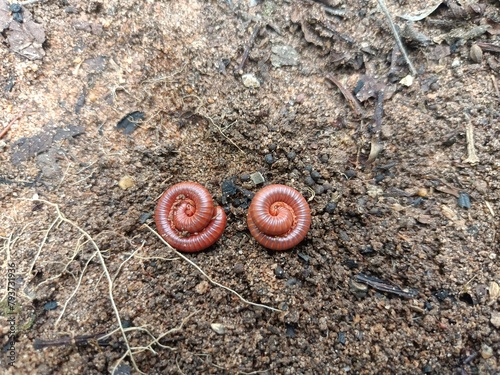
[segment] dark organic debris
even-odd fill
[[[57,308],[58,304],[56,301],[50,301],[46,303],[45,303],[43,308],[47,311],[53,310]]]
[[[32,137],[26,138],[21,138],[14,143],[13,148],[13,152],[11,158],[11,162],[15,165],[27,160],[32,157],[49,150],[53,143],[65,139],[70,139],[75,137],[84,133],[84,128],[76,125],[69,125],[64,128],[48,128]]]
[[[459,207],[469,209],[471,206],[470,198],[468,194],[463,192],[460,192],[458,198],[458,202],[457,202]]]
[[[42,45],[45,41],[45,32],[43,26],[33,21],[31,13],[27,10],[23,8],[18,4],[13,4],[9,7],[8,3],[4,0],[0,0],[0,32],[4,35],[11,50],[16,53],[31,60],[41,59],[46,55]]]
[[[118,130],[122,130],[124,134],[131,134],[137,128],[137,124],[145,118],[145,114],[143,112],[139,111],[135,111],[130,113],[125,116],[117,123],[116,127]]]
[[[121,363],[115,370],[114,369],[113,375],[130,375],[131,373],[131,368],[129,365]]]
[[[92,340],[97,340],[97,343],[101,346],[107,346],[111,338],[104,333],[99,333],[97,334],[88,335],[72,336],[64,336],[60,338],[52,340],[45,340],[36,338],[33,343],[33,346],[35,350],[43,349],[48,347],[52,347],[72,345],[84,345],[88,344]]]
[[[226,205],[228,202],[228,198],[235,195],[237,191],[237,187],[234,183],[235,178],[229,178],[231,179],[227,179],[223,180],[222,185],[222,196],[221,200],[223,205]]]
[[[407,288],[403,289],[387,281],[382,280],[375,277],[368,276],[361,273],[354,277],[355,281],[366,284],[381,292],[385,292],[397,295],[404,298],[413,298],[418,295],[418,291],[414,289]]]

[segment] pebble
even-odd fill
[[[492,357],[493,355],[493,349],[489,346],[485,344],[483,344],[481,348],[481,355],[483,359],[487,359]]]
[[[463,192],[460,192],[459,194],[458,201],[457,203],[459,207],[469,209],[471,206],[470,198],[468,194]]]
[[[351,169],[350,169],[346,171],[345,174],[349,179],[352,178],[356,177],[357,176],[357,172],[355,170]]]
[[[317,185],[314,189],[316,195],[320,195],[324,193],[325,191],[325,189],[323,185]]]
[[[227,332],[226,328],[223,324],[217,323],[212,323],[211,326],[212,330],[218,334],[221,335],[225,334]]]
[[[329,160],[329,155],[325,154],[322,154],[320,157],[320,161],[323,163],[327,163]]]
[[[346,338],[346,333],[344,332],[339,332],[338,335],[338,341],[343,345],[345,345],[347,341]]]
[[[279,265],[274,271],[276,276],[278,279],[282,279],[285,278],[285,272]]]
[[[367,285],[363,284],[351,279],[349,283],[350,292],[354,294],[356,297],[361,298],[365,297],[367,295],[368,289]]]
[[[482,62],[483,54],[482,49],[476,44],[475,44],[471,46],[470,51],[470,57],[472,61],[476,63],[480,63]]]
[[[252,181],[255,185],[258,185],[264,182],[265,181],[264,178],[260,172],[256,172],[252,174],[251,173],[250,177]]]
[[[240,274],[244,272],[244,268],[245,268],[243,264],[242,263],[238,263],[234,265],[233,270],[235,274]]]
[[[286,156],[287,156],[287,158],[291,161],[295,159],[296,155],[297,154],[293,151],[289,152],[288,152]]]
[[[58,304],[56,301],[51,301],[44,304],[44,310],[49,311],[49,310],[53,310],[57,308]]]
[[[275,67],[287,66],[291,66],[298,65],[300,61],[300,55],[292,46],[286,45],[276,45],[271,48],[272,53],[271,58],[271,64]]]
[[[276,144],[272,143],[268,145],[269,152],[270,150],[271,152],[276,150],[277,146]]]
[[[244,174],[241,174],[240,179],[242,182],[246,182],[250,181],[250,174],[246,173],[242,173]]]
[[[306,185],[310,186],[314,186],[315,184],[315,182],[312,177],[308,176],[307,176],[304,181],[306,184]]]
[[[490,321],[493,326],[498,329],[499,327],[500,329],[500,312],[494,311],[493,312],[492,310],[491,317]]]
[[[310,174],[312,178],[316,181],[318,181],[322,177],[320,173],[318,171],[314,170],[312,170]]]
[[[248,74],[244,74],[242,77],[242,81],[245,87],[252,88],[258,88],[260,87],[260,83],[258,79],[253,74],[249,73]]]
[[[296,334],[295,332],[295,328],[292,325],[286,324],[286,336],[290,338],[294,338]]]
[[[428,196],[428,192],[426,188],[419,188],[417,192],[417,195],[420,197],[426,197]]]
[[[325,206],[324,211],[330,214],[333,214],[337,206],[337,203],[335,202],[330,202]]]
[[[266,154],[265,157],[265,162],[270,165],[272,165],[275,161],[275,160],[272,154]]]
[[[135,185],[134,179],[130,176],[123,176],[118,183],[118,185],[121,189],[126,190],[130,188]]]
[[[140,223],[143,224],[147,221],[152,217],[152,213],[150,212],[146,213],[144,213],[140,215],[139,220]]]

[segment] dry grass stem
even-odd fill
[[[238,293],[232,289],[226,286],[221,284],[214,280],[203,271],[198,265],[168,244],[159,234],[146,224],[143,224],[153,233],[172,251],[178,256],[187,262],[199,271],[210,283],[228,291],[236,296],[243,302],[250,305],[266,309],[277,312],[281,312],[281,310],[262,304],[252,302],[247,300]]]
[[[378,0],[378,2],[389,23],[390,27],[395,38],[397,44],[413,76],[417,76],[417,72],[410,59],[407,53],[397,30],[390,14],[387,8],[384,0]]]
[[[60,314],[56,321],[55,325],[58,325],[67,310],[69,303],[79,290],[89,265],[94,258],[98,258],[104,276],[107,282],[108,298],[112,307],[117,324],[116,329],[103,336],[105,338],[110,336],[115,333],[119,332],[123,339],[126,349],[125,353],[119,358],[112,369],[111,373],[115,372],[116,368],[128,357],[134,370],[139,373],[144,374],[139,368],[135,360],[135,355],[145,351],[149,351],[156,354],[152,346],[157,346],[165,349],[174,350],[176,349],[162,344],[161,345],[160,340],[170,334],[179,331],[183,326],[195,313],[190,314],[183,320],[179,326],[156,336],[144,327],[139,327],[123,328],[122,320],[117,306],[113,296],[114,282],[121,271],[125,263],[134,257],[138,251],[142,249],[144,244],[130,254],[118,267],[113,277],[111,275],[105,260],[106,258],[95,241],[92,236],[83,229],[76,223],[66,218],[60,210],[58,205],[48,201],[40,199],[26,199],[30,201],[38,201],[53,207],[56,211],[57,215],[56,219],[52,222],[45,234],[38,249],[35,259],[30,268],[30,274],[33,269],[35,264],[38,259],[51,231],[62,223],[67,223],[82,234],[69,261],[64,266],[63,271],[48,280],[53,280],[62,276],[67,269],[69,265],[82,250],[83,246],[90,243],[94,250],[87,261],[81,272],[74,289],[66,301]],[[145,345],[137,346],[131,346],[127,334],[132,332],[141,332],[147,335],[151,339]],[[11,236],[10,235],[4,245],[4,250],[7,254],[6,259],[10,259]],[[36,286],[38,287],[43,283],[49,282],[46,280]],[[81,242],[82,237],[85,241]]]
[[[466,114],[465,113],[466,120],[467,118],[466,129],[467,152],[468,155],[466,159],[465,158],[464,163],[476,164],[480,161],[476,153],[474,141],[473,126],[470,120],[470,117]]]

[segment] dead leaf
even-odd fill
[[[0,30],[5,36],[11,50],[16,53],[31,60],[41,59],[45,56],[45,52],[42,46],[45,40],[45,32],[43,26],[34,22],[31,14],[27,9],[23,8],[23,22],[21,23],[12,19],[9,10],[8,5],[5,0],[0,0]]]
[[[436,4],[432,5],[427,8],[416,13],[412,15],[407,15],[405,14],[397,16],[408,21],[413,21],[411,22],[419,21],[424,19],[435,11],[436,11],[439,6],[444,2],[440,0]]]

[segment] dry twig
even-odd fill
[[[5,126],[0,133],[0,139],[6,134],[14,123],[23,115],[24,111],[24,109],[21,109],[21,111]]]
[[[467,157],[464,161],[464,163],[476,164],[480,161],[476,153],[475,149],[473,133],[473,126],[471,122],[470,117],[466,114],[465,113],[466,120],[467,118],[466,130],[467,152],[468,156]]]

